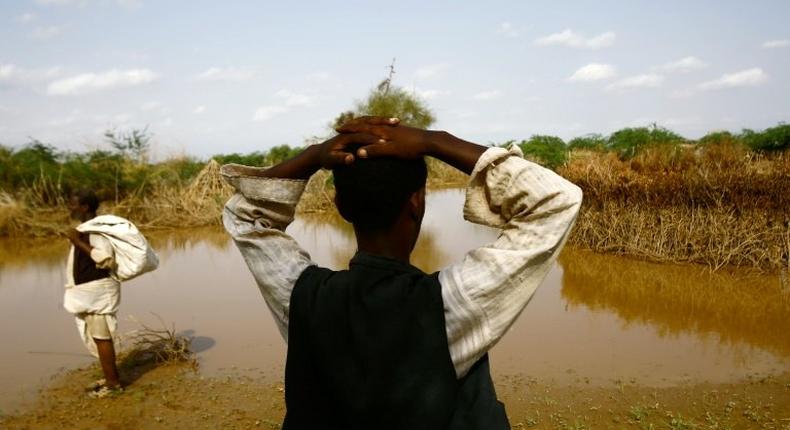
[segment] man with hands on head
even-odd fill
[[[458,138],[446,132],[424,130],[399,125],[397,119],[363,116],[338,128],[339,134],[320,144],[308,147],[298,156],[267,169],[233,165],[222,166],[222,174],[237,191],[224,207],[224,224],[240,250],[288,346],[285,377],[286,429],[320,428],[339,429],[509,429],[504,407],[497,399],[489,369],[488,352],[512,325],[552,266],[577,216],[582,196],[579,188],[552,172],[522,158],[519,149],[487,148]],[[463,215],[469,221],[502,229],[496,241],[469,252],[463,259],[429,275],[410,265],[410,256],[419,234],[425,208],[426,156],[432,156],[470,175]],[[332,169],[336,191],[335,203],[341,215],[353,225],[358,248],[347,270],[335,271],[317,266],[285,231],[309,177],[321,168]]]

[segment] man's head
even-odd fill
[[[69,204],[70,214],[73,219],[84,221],[94,217],[99,205],[99,200],[94,192],[88,189],[80,189],[71,194]]]
[[[427,175],[427,169],[424,159],[406,160],[387,157],[358,159],[351,164],[336,167],[333,171],[336,192],[335,203],[342,217],[353,224],[358,234],[372,234],[389,232],[399,228],[403,234],[410,235],[412,248],[419,232],[425,207],[424,192]]]

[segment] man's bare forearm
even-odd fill
[[[441,131],[432,131],[431,141],[427,155],[434,157],[458,169],[467,174],[471,174],[479,158],[488,149],[484,146],[460,139],[447,132]]]
[[[237,171],[242,174],[247,176],[289,179],[309,179],[321,167],[319,162],[318,153],[319,148],[316,144],[308,147],[294,157],[279,163],[267,169],[253,168],[245,166],[240,166],[236,167]]]

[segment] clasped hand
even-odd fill
[[[320,144],[319,158],[321,167],[329,169],[341,165],[353,163],[357,158],[394,157],[405,159],[414,159],[430,154],[430,131],[406,126],[399,125],[399,120],[395,118],[364,116],[349,121],[336,129],[339,134]]]

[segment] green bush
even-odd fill
[[[781,124],[765,130],[761,132],[756,132],[746,129],[739,136],[742,141],[753,150],[767,152],[784,150],[790,148],[790,124]]]
[[[701,145],[738,145],[743,144],[739,136],[734,135],[728,131],[715,131],[707,134],[698,140],[696,144]]]
[[[541,135],[534,135],[528,140],[523,140],[518,144],[525,156],[549,168],[554,169],[562,165],[567,161],[568,155],[568,148],[565,143],[561,138],[555,136]]]
[[[668,129],[653,124],[649,127],[627,128],[619,130],[611,134],[607,140],[607,147],[612,150],[617,152],[622,158],[631,158],[637,154],[641,148],[651,145],[675,145],[686,142],[684,138]]]
[[[95,150],[81,153],[73,152],[59,152],[53,147],[36,140],[16,149],[0,145],[0,189],[15,192],[35,187],[36,194],[42,201],[52,202],[59,197],[68,196],[72,191],[82,188],[93,189],[103,200],[118,200],[132,193],[146,194],[153,185],[171,186],[189,183],[205,166],[207,161],[190,157],[175,158],[156,163],[146,162],[144,151],[112,144],[112,150]],[[299,153],[303,148],[278,145],[265,152],[259,151],[248,154],[220,154],[212,157],[221,164],[234,163],[256,166],[266,166],[278,163]],[[140,134],[131,133],[133,137]]]
[[[568,142],[568,148],[572,150],[579,149],[587,150],[602,151],[606,149],[607,140],[603,136],[599,134],[590,134],[583,136],[574,138]]]

